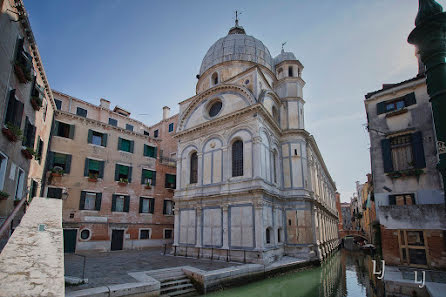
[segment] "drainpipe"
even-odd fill
[[[419,51],[420,57],[426,68],[426,77],[427,89],[432,107],[432,111],[436,135],[439,160],[437,167],[443,179],[443,191],[446,184],[446,120],[446,33],[446,13],[443,12],[443,8],[434,0],[419,0],[419,9],[415,21],[415,28],[410,34],[408,38],[408,42],[416,46]],[[445,197],[445,206],[446,204],[446,195]]]

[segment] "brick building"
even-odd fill
[[[0,121],[2,125],[2,132],[0,136],[0,225],[12,214],[14,209],[23,207],[18,201],[40,195],[44,183],[43,174],[45,170],[46,156],[55,106],[52,95],[33,33],[22,1],[18,0],[12,1],[0,1],[0,107]],[[0,249],[3,247],[12,231],[19,222],[23,213],[21,209],[8,225],[8,229],[0,238]]]
[[[78,250],[111,250],[130,249],[161,245],[173,241],[173,190],[175,186],[175,164],[163,162],[160,157],[162,138],[169,135],[153,131],[168,131],[168,123],[165,118],[153,128],[131,118],[129,112],[118,106],[111,109],[109,100],[101,99],[98,106],[56,91],[52,90],[57,108],[49,156],[49,171],[47,175],[49,184],[45,192],[46,196],[59,198],[67,195],[63,207],[63,223],[65,239],[65,252],[72,252]],[[162,147],[167,151],[176,149],[169,146],[176,142],[168,142]]]

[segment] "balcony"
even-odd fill
[[[159,158],[159,160],[161,164],[173,167],[176,167],[176,159],[171,158],[167,157],[165,157],[161,155]]]

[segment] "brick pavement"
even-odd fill
[[[89,288],[113,284],[119,284],[131,282],[137,281],[126,273],[131,272],[137,272],[174,267],[183,266],[190,266],[205,270],[212,270],[219,269],[240,264],[235,263],[203,259],[176,257],[168,255],[162,255],[162,248],[150,248],[152,249],[119,251],[107,252],[84,252],[79,254],[86,256],[86,262],[85,277],[89,280],[88,284],[66,287],[66,292]],[[65,254],[65,276],[82,277],[83,257],[76,254]]]

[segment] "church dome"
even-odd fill
[[[295,56],[292,52],[286,52],[282,49],[281,53],[277,56],[274,59],[274,65],[277,65],[284,61],[295,60],[297,60]]]
[[[228,61],[248,61],[260,64],[273,71],[273,60],[267,47],[259,40],[246,34],[244,29],[236,22],[236,26],[230,29],[228,35],[216,41],[207,52],[202,62],[199,74],[200,76],[207,70],[217,64]]]

